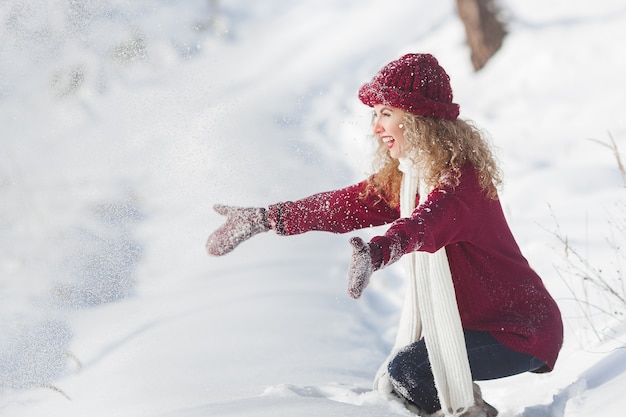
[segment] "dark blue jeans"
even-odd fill
[[[390,362],[388,368],[389,374],[397,394],[407,399],[429,414],[441,409],[424,340],[423,339],[404,348]],[[543,362],[533,356],[511,350],[503,345],[487,332],[464,330],[470,368],[473,381],[496,379],[530,371],[534,371],[544,366]]]

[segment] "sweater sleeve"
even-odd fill
[[[390,206],[382,199],[373,193],[367,194],[368,181],[363,181],[357,184],[338,190],[320,193],[295,201],[288,201],[270,205],[267,212],[268,221],[272,228],[280,235],[294,235],[312,231],[326,231],[336,233],[344,233],[363,228],[390,223],[399,217],[399,210]]]
[[[476,183],[473,170],[464,170],[461,179],[461,183],[455,187],[446,184],[442,184],[431,192],[425,202],[416,208],[410,217],[397,219],[383,236],[376,236],[371,241],[382,248],[382,267],[387,266],[395,262],[405,254],[415,251],[422,251],[433,253],[445,246],[462,241],[471,241],[481,226],[481,204],[488,204],[488,198]]]

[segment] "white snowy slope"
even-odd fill
[[[604,145],[614,140],[623,156],[626,151],[625,82],[626,58],[619,43],[626,36],[626,7],[619,0],[501,2],[510,30],[502,49],[479,74],[472,71],[454,1],[227,1],[190,0],[185,2],[116,0],[72,2],[8,0],[0,3],[0,398],[0,416],[160,417],[251,416],[411,416],[402,405],[370,391],[372,377],[391,347],[402,296],[401,267],[378,272],[361,300],[347,298],[345,277],[350,250],[346,236],[318,233],[286,238],[269,234],[258,236],[221,259],[206,256],[204,240],[223,220],[210,209],[214,203],[261,206],[351,184],[369,174],[369,110],[358,101],[355,91],[383,65],[407,52],[432,52],[447,70],[463,115],[488,131],[499,153],[506,181],[500,197],[519,245],[562,307],[567,332],[564,349],[553,374],[519,376],[481,384],[486,397],[507,417],[564,417],[618,415],[626,406],[622,392],[626,377],[624,306],[605,292],[581,285],[572,249],[607,281],[620,283],[623,252],[613,247],[624,243],[626,182],[613,151]],[[354,233],[367,238],[385,228]]]

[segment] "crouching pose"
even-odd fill
[[[372,273],[403,259],[406,273],[406,291],[394,348],[377,373],[374,383],[375,389],[401,397],[409,408],[424,416],[494,417],[498,412],[483,400],[475,381],[501,378],[525,372],[547,372],[552,370],[562,345],[563,329],[559,308],[522,254],[506,222],[497,194],[500,177],[496,162],[484,137],[471,123],[458,118],[460,108],[453,100],[449,77],[434,57],[428,54],[407,54],[385,66],[359,90],[360,101],[373,108],[373,132],[378,144],[375,174],[357,184],[338,190],[320,193],[297,201],[281,202],[265,208],[242,208],[217,205],[214,210],[226,217],[225,223],[208,238],[207,249],[212,256],[224,255],[254,235],[271,229],[280,235],[294,235],[315,230],[344,233],[367,227],[389,224],[387,232],[366,242],[358,237],[351,237],[352,255],[348,275],[348,294],[358,299],[369,282]]]

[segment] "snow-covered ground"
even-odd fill
[[[261,206],[351,184],[369,173],[369,110],[356,99],[356,92],[381,66],[407,52],[432,52],[448,71],[462,114],[488,131],[501,159],[506,181],[500,198],[521,248],[563,308],[567,341],[553,374],[523,375],[482,384],[485,395],[505,416],[554,417],[622,415],[626,404],[626,324],[623,304],[579,281],[577,269],[596,271],[619,289],[624,240],[626,185],[613,152],[599,143],[613,140],[626,153],[626,56],[620,43],[626,36],[626,8],[620,0],[501,1],[510,29],[503,48],[481,73],[473,73],[454,1],[286,0],[212,2],[205,0],[136,2],[131,0],[45,1],[7,0],[0,7],[0,416],[202,417],[207,416],[410,416],[402,406],[370,391],[372,377],[393,342],[402,287],[400,267],[379,272],[360,301],[347,298],[345,277],[350,250],[346,236],[316,233],[283,239],[271,233],[256,237],[222,259],[205,255],[204,239],[224,220],[210,209],[214,203]],[[365,237],[384,229],[355,233]]]

